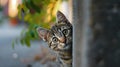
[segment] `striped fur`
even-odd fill
[[[64,17],[64,13],[63,15],[59,10],[57,13],[57,23],[53,26],[52,26],[50,30],[45,29],[40,27],[38,28],[37,29],[38,33],[41,38],[43,38],[43,40],[48,42],[48,44],[49,48],[50,48],[54,51],[56,52],[58,59],[62,64],[61,67],[72,67],[72,26],[65,16]]]

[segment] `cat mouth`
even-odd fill
[[[72,46],[68,45],[66,46],[65,46],[61,48],[57,49],[60,51],[66,51],[71,49],[71,47]]]
[[[53,48],[52,49],[56,51],[69,51],[71,48],[72,50],[72,48],[71,44],[64,44],[60,45],[61,44],[57,45]]]

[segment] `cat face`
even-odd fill
[[[48,30],[40,27],[38,28],[37,29],[38,33],[41,38],[45,41],[47,41],[50,48],[56,51],[64,50],[68,50],[71,49],[72,45],[72,26],[64,15],[65,14],[62,14],[59,10],[57,13],[57,18],[56,16],[57,20],[57,23],[50,28],[52,29]]]

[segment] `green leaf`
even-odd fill
[[[40,13],[40,8],[34,4],[32,0],[26,0],[25,2],[25,6],[26,5],[28,9],[32,9],[35,10],[35,11]]]
[[[29,47],[31,46],[30,41],[31,40],[27,39],[25,41],[26,46]]]
[[[23,46],[24,44],[24,39],[22,39],[24,38],[20,39],[20,42]]]
[[[12,43],[12,47],[14,50],[15,45],[13,40]]]

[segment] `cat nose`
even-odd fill
[[[66,38],[63,37],[59,38],[60,42],[65,43],[65,39]]]

